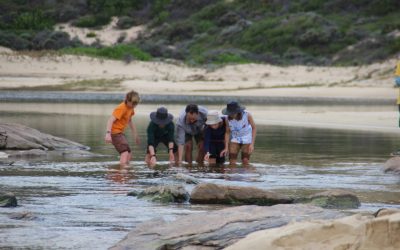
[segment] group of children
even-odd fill
[[[157,162],[157,147],[161,142],[168,148],[169,162],[178,164],[182,163],[183,156],[186,162],[191,163],[195,143],[197,147],[197,152],[196,161],[199,163],[207,162],[211,164],[223,164],[227,155],[229,159],[230,164],[235,164],[240,151],[243,165],[249,164],[250,155],[254,150],[254,146],[256,134],[256,127],[252,115],[242,106],[238,102],[232,101],[222,111],[222,115],[216,110],[208,110],[204,107],[194,104],[189,104],[180,114],[176,122],[176,127],[173,121],[173,115],[169,113],[165,107],[160,107],[154,112],[150,113],[150,120],[147,130],[147,145],[145,161],[149,166],[154,166]],[[131,119],[135,113],[134,110],[140,101],[138,93],[134,91],[130,91],[123,102],[116,107],[107,123],[107,129],[105,139],[106,143],[112,143],[120,155],[120,162],[121,166],[128,165],[132,157],[132,153],[127,140],[123,132],[126,127],[130,127],[137,144],[140,143],[136,128]]]

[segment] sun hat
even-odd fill
[[[150,115],[150,117],[151,121],[158,125],[165,125],[172,121],[173,119],[173,115],[167,112],[169,111],[164,107],[159,107],[156,112],[152,112]]]
[[[226,108],[223,109],[222,112],[225,115],[232,115],[243,112],[245,109],[245,107],[244,106],[240,106],[238,102],[234,101],[232,101],[228,103]]]
[[[222,120],[217,110],[211,110],[209,111],[208,111],[207,115],[207,119],[205,123],[208,125],[212,125],[217,124],[222,121]]]

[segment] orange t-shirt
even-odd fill
[[[114,110],[112,115],[116,118],[112,126],[111,131],[112,134],[122,133],[128,124],[134,114],[134,112],[133,108],[129,108],[125,103],[126,102],[123,102],[117,106]]]

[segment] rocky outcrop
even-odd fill
[[[0,192],[0,207],[16,207],[17,205],[17,200],[14,194],[12,193],[10,193]]]
[[[294,220],[299,221],[312,218],[319,219],[335,218],[342,215],[337,210],[326,210],[312,206],[300,204],[291,205],[261,206],[243,206],[227,208],[219,210],[190,214],[179,218],[174,221],[166,221],[162,219],[156,219],[140,224],[121,241],[110,249],[118,250],[138,249],[144,250],[152,249],[221,249],[232,244],[252,232],[269,228],[273,228],[282,226]]]
[[[101,157],[102,155],[94,154],[88,151],[90,148],[81,144],[62,138],[43,133],[35,129],[18,124],[0,123],[0,151],[0,159],[15,158],[22,158],[53,157],[66,157],[70,158],[85,157]]]
[[[156,186],[150,187],[141,192],[133,191],[127,194],[130,196],[136,196],[139,198],[141,198],[156,202],[168,203],[171,202],[181,203],[185,202],[189,200],[189,194],[182,185],[168,185],[166,186]]]
[[[385,173],[389,172],[392,172],[396,174],[400,174],[400,156],[395,156],[386,161],[386,163],[384,165],[384,171]]]
[[[0,149],[7,150],[27,150],[36,149],[45,150],[68,149],[83,149],[87,151],[88,147],[78,143],[62,138],[43,133],[35,129],[22,125],[18,124],[4,123],[0,123]]]
[[[196,186],[193,190],[191,194],[190,202],[196,204],[228,204],[237,205],[246,204],[263,205],[288,204],[293,202],[293,199],[283,195],[253,187],[222,186],[210,183],[203,183]]]
[[[337,209],[348,209],[357,208],[360,206],[360,202],[357,196],[353,193],[348,191],[342,190],[330,190],[318,193],[317,193],[305,198],[299,198],[296,202],[307,203],[324,208]]]
[[[366,249],[382,249],[391,250],[400,249],[400,211],[376,218],[369,216],[355,215],[334,220],[322,221],[297,222],[283,227],[256,232],[249,235],[226,249],[230,250],[249,249],[255,250],[268,249]]]

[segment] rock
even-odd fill
[[[187,184],[199,184],[200,182],[199,180],[191,176],[180,173],[178,173],[173,177],[177,180],[185,182]]]
[[[359,214],[338,219],[325,221],[320,221],[298,222],[279,228],[265,230],[253,233],[225,249],[229,250],[250,249],[254,250],[265,249],[382,249],[391,250],[400,249],[400,212],[377,218],[369,216],[363,216]]]
[[[37,149],[30,149],[32,150],[16,151],[10,152],[10,158],[26,157],[30,158],[31,157],[42,157],[47,155],[47,153],[45,150]]]
[[[210,183],[204,183],[196,186],[193,190],[191,194],[190,203],[207,204],[227,204],[238,205],[245,204],[266,205],[285,204],[292,203],[293,199],[289,198],[289,197],[272,192],[252,187],[223,186]]]
[[[383,208],[381,209],[380,209],[376,212],[374,214],[375,217],[380,217],[393,214],[396,213],[400,213],[400,209],[391,209]]]
[[[400,174],[400,156],[395,156],[386,161],[384,165],[384,171],[385,173],[390,172],[392,172],[396,174]]]
[[[46,150],[69,149],[77,149],[88,150],[88,147],[78,143],[62,138],[43,133],[35,129],[25,126],[17,124],[5,123],[0,123],[1,138],[2,142],[6,136],[6,141],[2,148],[6,150],[28,150],[35,149]]]
[[[264,229],[279,227],[285,225],[293,220],[300,221],[311,218],[316,219],[328,219],[335,218],[343,215],[335,210],[327,210],[309,205],[297,204],[291,205],[278,205],[269,207],[261,206],[246,206],[232,207],[219,210],[202,212],[183,216],[173,221],[166,221],[161,218],[148,221],[139,225],[111,249],[115,250],[120,249],[139,249],[143,250],[152,249],[207,249],[221,249],[232,244],[252,232]]]
[[[24,212],[14,213],[9,216],[10,219],[21,220],[34,220],[38,218],[31,213],[32,212],[25,211]]]
[[[4,159],[8,158],[9,155],[8,154],[4,152],[0,152],[0,159]]]
[[[183,186],[177,185],[169,185],[167,186],[156,186],[150,187],[141,192],[136,196],[139,198],[144,198],[153,201],[165,203],[174,202],[181,203],[185,202],[189,200],[189,194],[185,189]]]
[[[133,190],[129,192],[128,191],[127,196],[133,196],[136,197],[137,196],[142,192],[137,190]]]
[[[360,206],[360,202],[357,196],[353,193],[348,191],[342,190],[329,190],[327,191],[321,192],[299,200],[295,202],[307,203],[324,208],[337,209],[348,209],[357,208]]]
[[[14,194],[12,193],[8,193],[0,192],[0,207],[16,207],[17,205],[17,200]]]

